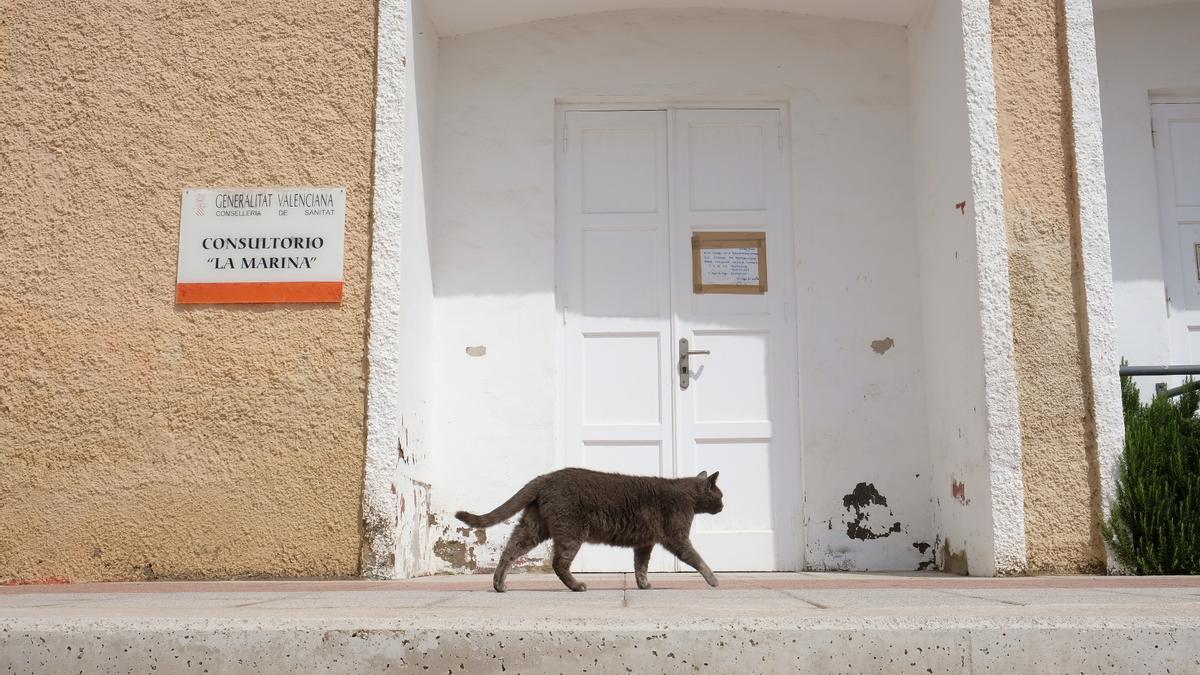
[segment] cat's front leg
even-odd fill
[[[651,585],[647,578],[648,567],[654,544],[634,548],[634,560],[635,578],[638,588],[643,590],[650,589]]]
[[[718,581],[713,572],[694,548],[689,539],[663,542],[664,547],[682,561],[696,569],[710,586],[717,587]]]

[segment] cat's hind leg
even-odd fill
[[[634,562],[635,578],[638,588],[643,590],[650,589],[651,585],[647,578],[648,567],[654,544],[634,548]]]
[[[710,586],[714,587],[718,586],[718,581],[712,571],[694,548],[689,539],[681,539],[662,542],[664,547],[680,560],[696,569],[703,577]]]
[[[505,579],[512,563],[543,541],[548,538],[543,521],[536,507],[532,505],[526,508],[518,524],[514,529],[503,551],[493,576],[493,586],[496,591],[501,593],[506,591]]]
[[[556,574],[567,587],[576,592],[582,592],[587,590],[587,585],[579,581],[571,574],[570,567],[582,544],[580,539],[572,537],[556,536],[554,542],[553,568]]]

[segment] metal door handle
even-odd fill
[[[690,373],[690,355],[706,355],[710,354],[710,350],[689,350],[689,343],[687,338],[681,338],[679,341],[679,354],[678,369],[680,380],[680,388],[685,390],[689,387]]]

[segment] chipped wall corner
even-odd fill
[[[948,538],[941,541],[941,546],[935,558],[936,562],[936,567],[940,570],[947,573],[965,576],[969,576],[970,574],[967,557],[967,553],[965,549],[955,549]]]
[[[488,529],[467,527],[448,513],[430,513],[427,519],[428,532],[432,542],[432,574],[489,574],[493,572],[515,521],[506,521],[494,527],[489,535]],[[511,569],[516,572],[527,571],[549,572],[551,559],[549,542],[538,546],[515,562]]]
[[[401,476],[396,481],[398,495],[397,504],[398,514],[396,524],[396,558],[395,573],[397,577],[412,577],[430,574],[433,570],[432,559],[433,552],[429,522],[431,510],[431,487],[428,483]]]

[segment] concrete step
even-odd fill
[[[820,574],[721,574],[722,586],[712,590],[693,574],[652,575],[653,590],[637,590],[630,575],[586,575],[588,593],[569,593],[552,575],[511,575],[508,594],[492,593],[488,576],[440,577],[401,581],[166,582],[0,587],[0,672],[7,673],[244,673],[381,672],[480,673],[836,672],[869,673],[1200,672],[1200,577],[1055,577],[986,579],[927,574]]]

